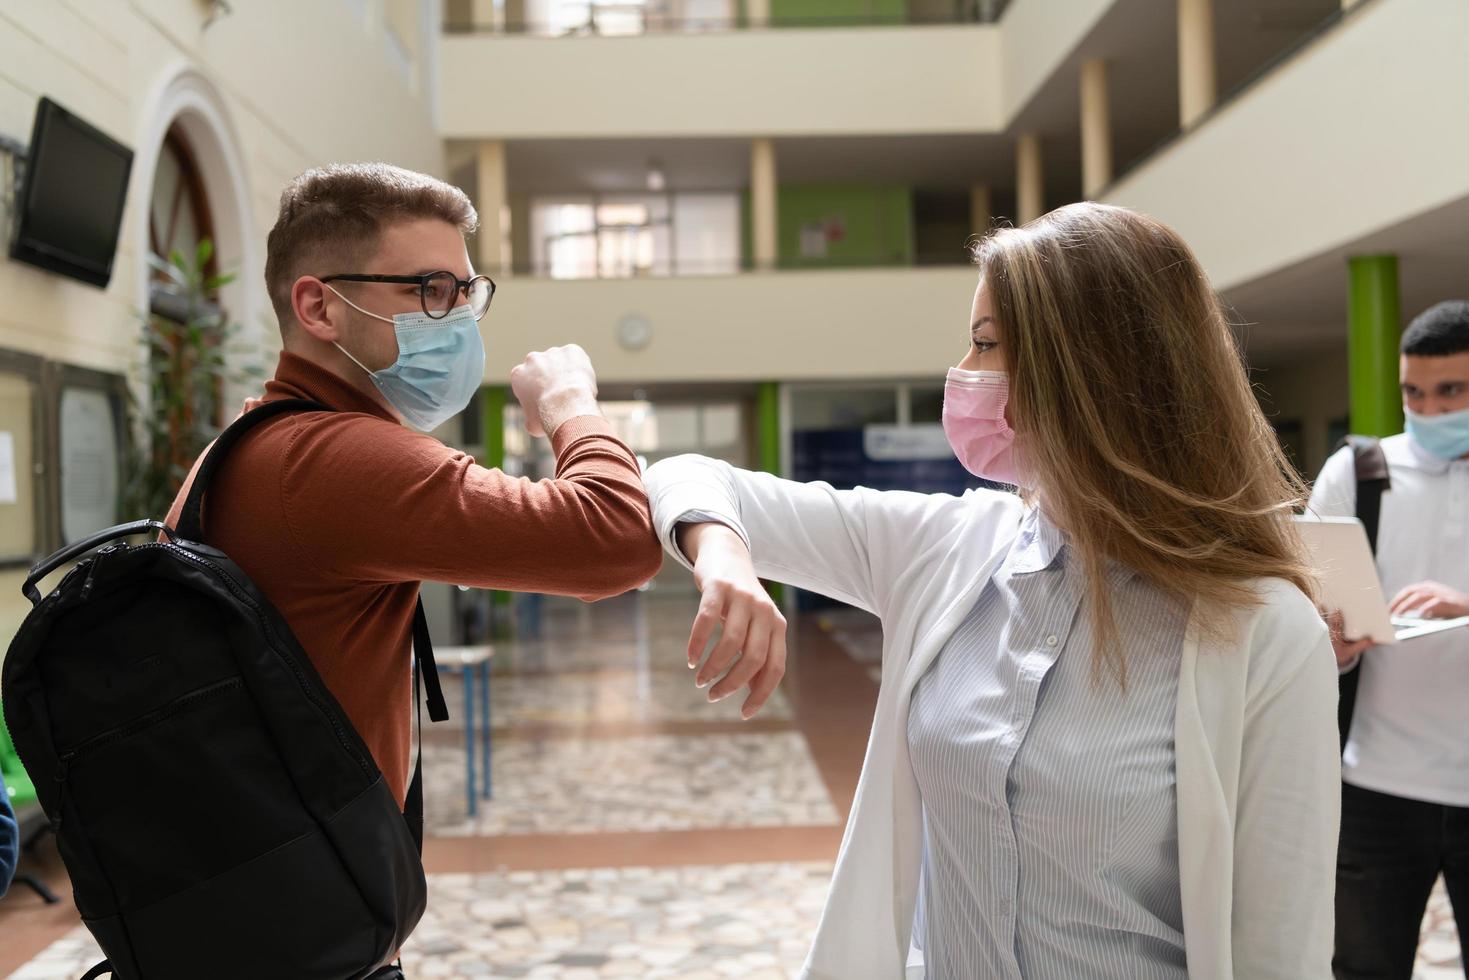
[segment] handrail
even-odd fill
[[[598,36],[633,36],[646,34],[730,32],[757,29],[993,24],[999,21],[1011,0],[956,0],[953,13],[917,14],[906,10],[890,14],[872,13],[810,17],[774,14],[764,24],[757,24],[747,16],[677,16],[667,11],[666,4],[640,3],[635,0],[586,1],[562,4],[576,12],[585,11],[585,17],[574,16],[557,20],[518,20],[486,25],[447,20],[442,24],[445,34],[457,36],[535,36],[551,38]]]

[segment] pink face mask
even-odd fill
[[[1020,483],[1014,456],[1014,434],[1005,417],[1009,391],[1007,373],[995,371],[971,371],[951,367],[946,380],[942,418],[946,436],[957,457],[969,472],[985,480],[1014,485]]]

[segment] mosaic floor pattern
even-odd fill
[[[468,820],[463,748],[432,744],[425,746],[427,824],[432,834],[443,836],[580,833],[746,827],[823,826],[840,821],[803,737],[794,731],[729,735],[649,736],[601,740],[570,738],[540,741],[498,740],[493,748],[495,799],[483,802],[475,821]]]

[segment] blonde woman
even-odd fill
[[[814,980],[888,980],[925,973],[929,980],[1214,980],[1330,978],[1334,865],[1340,802],[1335,663],[1289,514],[1304,495],[1257,405],[1222,310],[1189,248],[1165,225],[1123,209],[1080,203],[983,240],[966,356],[948,375],[943,423],[956,454],[974,474],[1020,486],[1019,496],[980,490],[956,497],[796,484],[698,457],[670,458],[647,473],[656,526],[668,550],[692,568],[704,596],[688,646],[692,665],[721,624],[722,634],[697,678],[715,701],[749,686],[745,716],[759,709],[785,671],[784,621],[759,586],[757,575],[823,593],[878,614],[885,630],[882,683],[867,755],[822,919],[803,975]]]

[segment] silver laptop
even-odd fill
[[[1306,515],[1295,518],[1322,586],[1324,607],[1342,611],[1344,634],[1351,639],[1369,637],[1379,644],[1391,644],[1469,625],[1469,616],[1453,619],[1430,619],[1413,616],[1391,616],[1363,524],[1355,518],[1318,517]]]

